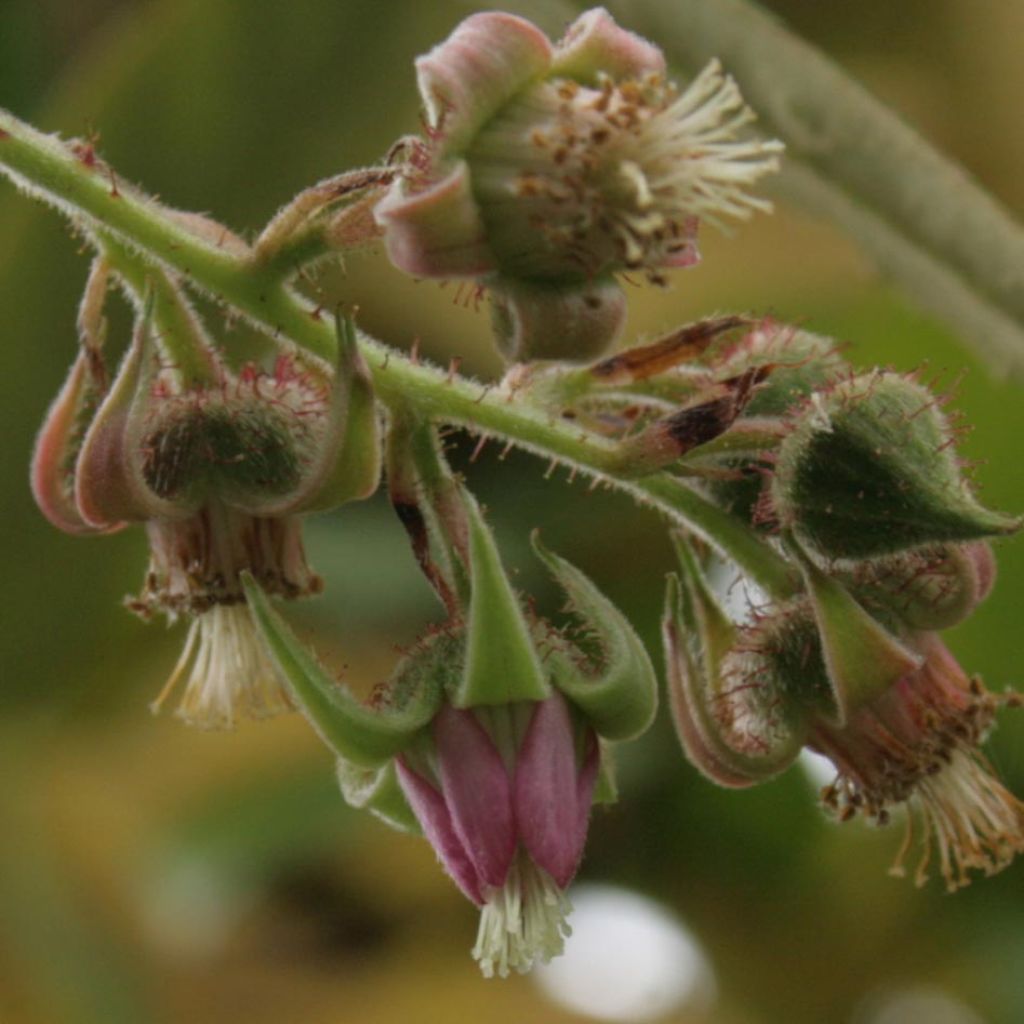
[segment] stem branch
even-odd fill
[[[128,256],[134,249],[247,317],[258,327],[275,337],[285,338],[315,358],[331,361],[336,345],[333,328],[317,308],[248,255],[221,248],[184,226],[169,209],[120,180],[102,164],[80,158],[71,146],[39,132],[0,109],[0,170],[24,191],[51,204],[94,233],[112,232],[128,247]],[[540,456],[564,462],[658,509],[707,540],[768,592],[781,599],[794,594],[800,583],[785,559],[748,527],[672,476],[660,473],[638,479],[624,479],[620,446],[571,425],[502,386],[488,386],[413,360],[364,334],[358,340],[372,372],[375,391],[384,404],[403,404],[424,417],[457,424],[479,433],[496,435]]]

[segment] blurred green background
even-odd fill
[[[484,983],[468,957],[476,915],[438,871],[427,846],[346,810],[335,790],[330,758],[298,717],[245,727],[230,735],[197,734],[146,708],[174,661],[182,632],[142,626],[119,606],[141,580],[146,548],[139,530],[86,541],[57,534],[33,508],[25,473],[34,434],[75,350],[74,315],[88,260],[61,220],[0,184],[0,287],[3,544],[0,655],[0,1020],[1,1024],[300,1023],[589,1020],[555,1003],[530,978]],[[596,813],[581,878],[652,896],[685,924],[716,976],[715,991],[668,1009],[665,1021],[959,1024],[1024,1021],[1024,864],[949,898],[936,881],[923,892],[885,876],[901,831],[832,826],[814,806],[814,786],[799,768],[755,791],[728,794],[703,781],[681,758],[665,723],[621,756],[621,804]],[[404,0],[0,0],[0,106],[64,136],[99,131],[101,150],[119,172],[179,207],[205,211],[250,234],[292,193],[323,176],[379,159],[395,137],[418,127],[411,59],[441,39],[474,4]],[[854,362],[921,366],[948,382],[967,369],[957,404],[976,427],[964,447],[987,503],[1024,511],[1021,388],[994,379],[957,340],[902,300],[832,228],[784,207],[725,238],[706,234],[703,265],[677,276],[670,291],[634,290],[629,335],[634,339],[719,310],[758,310],[849,342]],[[767,5],[842,63],[1018,213],[1024,212],[1024,136],[1020,123],[1024,6],[1015,0],[773,1]],[[549,544],[593,574],[655,644],[664,573],[672,566],[661,523],[623,499],[544,477],[542,464],[490,448],[468,471],[525,586],[544,587],[524,539],[539,524]],[[356,686],[384,678],[399,646],[437,614],[385,503],[378,498],[309,523],[311,559],[329,581],[326,595],[295,609],[294,622]],[[420,338],[424,352],[484,377],[498,370],[488,346],[486,315],[458,303],[455,289],[403,279],[372,251],[319,279],[326,298],[358,302],[362,326],[400,347]],[[992,599],[949,639],[956,653],[994,689],[1022,682],[1024,542],[999,545],[1001,575]],[[1008,715],[989,747],[997,771],[1024,792],[1024,722]],[[562,21],[548,6],[510,3],[557,35]],[[932,992],[908,1003],[899,993]]]

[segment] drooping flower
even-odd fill
[[[565,891],[580,865],[592,802],[612,798],[606,772],[609,750],[601,740],[621,740],[637,735],[649,725],[655,712],[657,687],[650,661],[630,625],[578,570],[537,545],[537,551],[566,592],[589,637],[585,650],[548,622],[526,611],[509,584],[493,541],[472,498],[462,490],[458,502],[466,516],[469,599],[461,614],[423,639],[366,705],[360,704],[316,664],[253,583],[247,583],[250,605],[270,655],[288,681],[293,698],[339,757],[339,776],[346,799],[403,828],[420,829],[461,891],[482,910],[474,955],[486,977],[524,970],[561,952],[570,905]]]
[[[844,821],[859,814],[886,825],[894,808],[906,809],[907,833],[892,871],[899,875],[916,834],[922,847],[915,880],[922,885],[936,849],[941,873],[950,891],[968,883],[972,869],[992,875],[1024,850],[1024,806],[996,778],[980,750],[1000,705],[1017,706],[1017,695],[995,696],[962,671],[936,632],[905,629],[898,638],[865,610],[839,581],[803,558],[807,594],[763,613],[753,624],[739,626],[729,621],[711,593],[690,549],[682,548],[684,588],[672,579],[664,625],[670,696],[678,733],[688,758],[710,778],[726,786],[746,787],[787,769],[803,746],[828,756],[837,770],[837,780],[823,791],[823,803]]]
[[[252,364],[235,373],[224,364],[180,294],[168,286],[155,320],[152,307],[138,321],[133,341],[110,386],[97,345],[84,344],[67,384],[49,414],[37,442],[32,471],[33,490],[42,511],[58,528],[81,533],[110,531],[132,523],[144,523],[150,543],[150,564],[141,593],[126,604],[146,620],[159,611],[171,622],[184,614],[191,622],[182,655],[153,710],[184,680],[179,717],[205,728],[231,727],[239,716],[264,717],[292,707],[252,630],[238,574],[249,570],[267,592],[287,599],[318,592],[323,584],[306,562],[298,514],[367,494],[375,488],[380,467],[376,423],[366,370],[360,359],[350,323],[339,331],[339,362],[331,373],[303,365],[296,357],[282,352],[270,373]],[[173,327],[160,322],[173,306]]]
[[[431,724],[429,755],[406,753],[396,760],[399,783],[422,829],[455,883],[482,911],[474,954],[486,977],[530,969],[535,959],[546,961],[561,952],[570,906],[565,893],[582,859],[599,760],[599,746],[594,732],[557,692],[544,700],[472,710],[443,705]]]
[[[427,139],[406,142],[406,171],[376,208],[391,259],[400,268],[416,276],[477,278],[491,291],[498,344],[510,360],[554,358],[584,361],[608,349],[623,322],[624,298],[614,274],[634,269],[661,283],[663,269],[697,262],[697,222],[746,217],[770,206],[748,189],[776,166],[781,144],[743,137],[743,128],[754,118],[734,83],[715,60],[683,91],[666,78],[664,57],[656,46],[616,25],[603,8],[581,14],[555,46],[529,21],[492,11],[468,17],[443,44],[417,61],[418,82],[428,117]]]
[[[857,709],[842,729],[822,720],[814,725],[807,745],[828,757],[837,768],[837,779],[823,791],[823,802],[844,820],[859,813],[880,823],[888,822],[891,807],[907,804],[906,837],[891,872],[901,875],[916,832],[920,833],[922,853],[914,876],[918,884],[925,882],[934,847],[937,852],[939,869],[950,891],[969,883],[971,870],[992,874],[1006,867],[1017,854],[1024,852],[1024,805],[999,782],[979,748],[992,727],[998,706],[1020,704],[1016,695],[994,696],[975,678],[968,678],[936,633],[922,634],[914,647],[923,660],[920,667],[900,677],[889,689]]]

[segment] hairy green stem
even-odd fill
[[[158,348],[174,366],[186,388],[216,383],[221,368],[216,357],[216,349],[184,293],[167,273],[158,267],[142,261],[116,237],[107,232],[98,232],[97,245],[120,280],[129,299],[141,314],[148,294],[152,294],[153,308],[152,314]]]
[[[92,232],[113,232],[122,242],[121,259],[137,251],[251,320],[260,330],[288,340],[315,358],[330,360],[337,346],[331,319],[259,264],[250,253],[217,245],[187,227],[171,211],[116,178],[112,171],[79,157],[70,147],[0,111],[0,169],[25,191],[53,205]],[[496,436],[545,458],[564,463],[630,494],[699,534],[767,591],[781,599],[792,595],[800,583],[789,563],[744,523],[725,512],[675,478],[663,473],[631,480],[619,446],[572,425],[503,386],[485,385],[410,358],[362,334],[359,343],[370,367],[376,393],[385,404],[402,404],[424,417],[460,425],[480,434]]]

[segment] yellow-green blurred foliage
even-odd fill
[[[0,185],[0,291],[3,543],[0,736],[0,1023],[223,1024],[572,1021],[527,979],[483,983],[469,957],[475,913],[439,872],[426,845],[347,811],[334,788],[331,759],[297,716],[221,735],[193,734],[170,717],[151,718],[146,706],[173,663],[181,634],[138,623],[119,604],[140,581],[146,552],[139,530],[85,541],[57,534],[33,508],[25,475],[33,435],[75,349],[74,315],[88,260],[59,218]],[[396,136],[418,126],[411,58],[439,40],[474,4],[405,0],[0,0],[0,104],[52,132],[101,134],[100,149],[119,172],[179,207],[209,211],[239,231],[254,232],[297,189],[333,172],[378,160]],[[752,792],[726,793],[697,778],[664,724],[622,757],[622,803],[596,814],[582,877],[626,885],[665,901],[697,934],[719,978],[717,1007],[670,1020],[804,1024],[853,1020],[864,998],[884,988],[927,983],[952,992],[991,1022],[1024,1020],[1024,864],[948,898],[937,883],[921,892],[884,874],[900,833],[825,823],[799,770]],[[854,362],[929,367],[948,382],[967,367],[957,404],[977,428],[964,445],[987,503],[1024,511],[1022,390],[992,377],[958,340],[906,304],[832,228],[784,208],[723,238],[707,234],[703,266],[678,275],[670,291],[632,290],[631,338],[719,310],[752,309],[849,341]],[[1017,214],[1024,210],[1024,134],[1020,126],[1024,8],[1016,0],[774,1],[770,4],[964,164]],[[539,524],[549,544],[588,570],[621,603],[653,645],[669,552],[660,523],[625,500],[542,474],[544,465],[490,449],[468,470],[525,585],[543,586],[523,539]],[[435,611],[385,503],[378,499],[310,523],[310,551],[329,588],[293,616],[330,662],[361,686],[385,676],[397,645],[409,642]],[[484,376],[495,373],[484,313],[462,305],[455,289],[405,280],[371,252],[320,278],[326,299],[356,301],[365,328],[400,347],[419,338],[426,353]],[[950,639],[956,653],[994,689],[1023,681],[1024,541],[999,544],[1001,576],[992,599]],[[1008,716],[990,746],[993,763],[1019,792],[1024,790],[1023,726]],[[126,331],[124,311],[111,323],[115,339]]]

